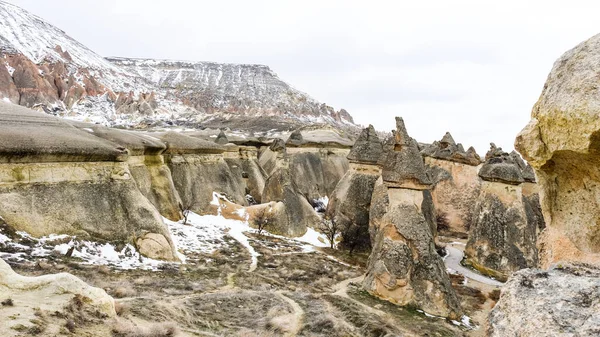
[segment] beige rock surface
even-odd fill
[[[2,336],[22,336],[26,331],[17,330],[28,330],[35,326],[35,320],[40,318],[35,314],[39,312],[61,313],[76,296],[82,304],[89,307],[105,318],[112,318],[116,317],[114,300],[102,289],[92,287],[73,275],[65,273],[32,277],[22,276],[14,272],[7,263],[0,259],[0,300],[12,299],[13,306],[4,306],[0,308],[0,331]],[[51,330],[55,327],[50,324],[50,328],[46,328],[45,335],[52,335]],[[54,332],[58,336],[58,331]]]
[[[597,196],[600,191],[600,144],[598,135],[600,130],[600,35],[596,35],[563,54],[555,63],[539,99],[533,108],[531,121],[517,137],[515,147],[535,169],[541,186],[541,202],[547,228],[541,235],[539,243],[542,267],[547,267],[553,262],[561,260],[576,261],[584,261],[600,265],[600,202]]]

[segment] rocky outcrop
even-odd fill
[[[171,171],[173,182],[182,202],[184,208],[200,213],[205,213],[209,209],[209,205],[215,192],[225,196],[231,201],[240,205],[247,205],[245,186],[241,184],[243,178],[237,176],[230,168],[225,160],[224,153],[226,149],[218,144],[175,132],[167,132],[165,133],[150,133],[155,137],[160,139],[168,147],[164,153],[165,162]]]
[[[432,191],[432,197],[437,213],[436,221],[441,229],[456,233],[468,234],[473,218],[474,207],[480,192],[481,184],[478,174],[478,166],[481,162],[480,158],[471,146],[466,153],[461,144],[456,144],[450,133],[446,133],[441,141],[426,146],[421,152],[427,165],[430,169],[434,184]]]
[[[227,137],[223,131],[221,130],[216,139],[215,138],[215,143],[222,145],[228,144],[229,142],[228,138]]]
[[[555,63],[548,77],[538,101],[533,108],[530,122],[517,137],[515,147],[532,166],[537,175],[541,189],[541,204],[547,227],[541,234],[539,242],[541,266],[546,267],[557,261],[582,261],[600,265],[600,202],[597,196],[600,191],[600,138],[598,137],[600,129],[600,100],[597,95],[600,71],[600,35],[596,35],[563,54]]]
[[[159,213],[138,189],[127,164],[128,155],[125,149],[113,143],[91,135],[67,124],[56,118],[11,104],[0,103],[0,211],[0,215],[11,226],[37,237],[52,234],[67,234],[89,239],[131,242],[138,245],[140,252],[150,257],[171,260],[176,259],[169,233]],[[141,245],[149,233],[162,237],[160,252],[144,250],[145,245]]]
[[[331,196],[337,184],[347,171],[349,166],[346,158],[352,145],[351,140],[341,136],[339,131],[328,128],[323,129],[300,131],[294,131],[285,144],[280,140],[275,140],[268,149],[263,150],[258,161],[269,177],[274,172],[279,153],[285,153],[286,160],[289,161],[289,168],[292,172],[292,177],[301,194],[311,202],[318,199]]]
[[[559,264],[546,271],[535,269],[528,269],[517,272],[513,275],[502,289],[501,297],[489,316],[488,336],[494,337],[515,336],[529,337],[540,336],[600,336],[600,270],[591,266],[574,264]]]
[[[304,234],[309,226],[314,226],[320,222],[320,218],[311,205],[304,194],[302,194],[293,176],[294,171],[290,166],[292,162],[284,147],[277,152],[273,152],[275,160],[274,167],[271,175],[267,178],[261,199],[262,203],[272,202],[276,202],[275,218],[269,230],[276,233],[291,236],[300,236]]]
[[[369,213],[374,186],[382,171],[376,164],[382,153],[382,144],[373,126],[363,130],[347,157],[350,163],[350,167],[337,185],[330,198],[326,213],[328,217],[334,219],[341,228],[342,239],[338,247],[354,250],[370,250],[369,225]]]
[[[138,188],[142,193],[157,209],[163,216],[173,221],[179,221],[182,217],[182,213],[180,207],[181,201],[172,181],[170,170],[164,162],[163,153],[166,149],[166,144],[153,137],[139,133],[115,129],[84,123],[72,122],[73,125],[93,136],[108,140],[121,146],[127,150],[129,155],[127,161],[130,172]]]
[[[473,265],[476,269],[505,281],[511,273],[520,269],[537,266],[538,260],[538,252],[536,246],[538,233],[543,227],[543,219],[539,215],[539,206],[535,183],[524,186],[523,172],[521,168],[527,167],[520,157],[506,153],[492,144],[491,149],[486,156],[487,160],[482,167],[479,174],[482,180],[481,191],[474,209],[474,218],[465,252],[467,256],[467,262]]]
[[[237,185],[243,187],[246,199],[247,202],[249,199],[257,203],[261,203],[263,191],[265,186],[266,174],[259,164],[258,159],[257,148],[246,146],[239,146],[231,144],[226,147],[226,152],[224,153],[225,161],[229,167],[234,178],[238,180]]]
[[[473,166],[477,166],[481,163],[481,159],[472,146],[466,152],[460,143],[457,144],[449,132],[447,132],[440,141],[436,141],[431,145],[425,147],[421,152],[425,156],[438,159],[451,161],[465,164]]]
[[[0,315],[3,336],[24,336],[22,330],[29,331],[41,311],[55,314],[59,314],[75,299],[80,300],[80,305],[91,309],[99,315],[109,319],[116,317],[114,300],[102,289],[91,287],[75,276],[65,273],[32,277],[22,276],[14,272],[7,263],[0,259],[0,298],[4,300],[12,299],[12,306],[3,306]]]
[[[434,210],[429,190],[432,182],[427,175],[425,165],[414,140],[409,137],[402,119],[396,118],[397,128],[394,132],[393,144],[387,143],[385,147],[384,162],[382,178],[377,181],[372,197],[370,213],[370,229],[372,249],[363,286],[366,290],[382,298],[401,305],[413,305],[435,315],[453,318],[460,318],[461,310],[458,299],[450,283],[443,261],[436,251],[434,241]]]

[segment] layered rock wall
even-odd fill
[[[138,189],[127,164],[127,152],[114,143],[92,136],[52,117],[10,104],[0,103],[0,171],[0,216],[15,229],[25,231],[35,236],[54,234],[68,234],[86,238],[123,241],[135,243],[141,253],[151,257],[171,260],[176,259],[169,233],[159,213]],[[149,245],[150,236],[155,243]]]

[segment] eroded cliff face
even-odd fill
[[[157,139],[141,133],[108,128],[87,123],[71,122],[77,128],[88,133],[93,136],[107,140],[119,145],[127,150],[128,154],[127,163],[129,170],[138,188],[142,193],[163,216],[173,221],[179,221],[182,217],[182,213],[180,207],[181,201],[172,181],[170,169],[166,165],[164,161],[163,153],[166,149],[166,145]]]
[[[431,192],[437,215],[436,223],[444,230],[456,233],[467,234],[473,220],[474,206],[481,190],[481,182],[478,176],[478,166],[482,163],[480,158],[472,147],[465,151],[460,143],[456,144],[450,133],[446,133],[442,140],[424,148],[421,153],[424,157],[425,163],[431,170],[434,186]]]
[[[600,35],[596,35],[567,52],[556,61],[539,99],[533,108],[531,121],[516,138],[515,147],[534,168],[538,177],[541,188],[541,204],[547,226],[540,236],[539,242],[541,266],[548,267],[551,263],[562,260],[573,261],[584,261],[600,265],[600,206],[597,195],[600,190],[600,146],[598,135],[600,130],[598,90],[598,80],[600,73]]]
[[[384,162],[382,178],[377,181],[372,197],[370,213],[370,229],[372,249],[363,286],[368,291],[389,301],[403,305],[414,305],[432,314],[457,319],[461,314],[460,304],[450,283],[443,261],[436,251],[434,241],[434,208],[429,191],[431,184],[415,141],[408,136],[402,119],[397,117],[397,129],[394,133],[394,143],[392,147],[388,146],[384,147]]]
[[[54,234],[68,234],[89,239],[117,240],[134,243],[143,254],[149,257],[170,260],[176,259],[169,233],[159,213],[138,189],[127,164],[127,152],[114,143],[92,136],[53,117],[11,104],[0,103],[0,119],[2,126],[0,133],[0,215],[11,227],[38,236]]]

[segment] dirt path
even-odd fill
[[[300,305],[296,302],[290,298],[284,295],[283,291],[276,291],[277,296],[287,303],[292,307],[293,312],[287,315],[280,316],[276,318],[283,326],[282,326],[286,332],[285,336],[296,336],[300,331],[302,327],[302,323],[304,319],[304,312]]]
[[[448,255],[444,260],[446,267],[456,271],[471,280],[488,285],[496,287],[501,287],[505,284],[503,283],[484,276],[462,266],[461,262],[464,256],[464,247],[460,244],[449,244],[446,248]]]

